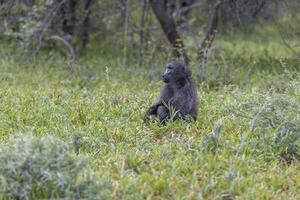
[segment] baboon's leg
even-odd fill
[[[163,122],[169,118],[169,114],[167,108],[164,106],[159,106],[157,110],[157,115],[161,123],[162,122]]]

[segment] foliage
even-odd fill
[[[148,0],[144,0],[139,2],[119,0],[110,1],[106,0],[85,0],[81,1],[71,0],[51,0],[43,1],[23,0],[0,1],[0,38],[13,41],[27,51],[34,55],[41,49],[54,48],[59,51],[67,52],[73,58],[83,54],[95,43],[102,45],[110,45],[112,50],[118,51],[124,62],[134,65],[143,66],[151,65],[154,60],[170,57],[170,49],[158,23],[153,13]],[[244,29],[248,32],[253,31],[252,26],[259,23],[256,33],[268,25],[277,26],[287,42],[291,49],[295,49],[299,46],[297,41],[298,29],[298,15],[299,5],[297,0],[277,1],[262,0],[258,1],[238,0],[225,0],[220,13],[220,26],[217,32],[226,32],[235,36],[235,32],[240,29]],[[209,22],[209,15],[212,5],[217,1],[183,0],[173,1],[168,0],[166,5],[168,14],[174,18],[178,31],[184,38],[191,37],[193,46],[187,45],[188,56],[194,52],[195,48],[202,38],[203,32],[205,33]]]
[[[254,93],[248,101],[243,99],[243,103],[237,111],[236,109],[237,116],[245,117],[250,120],[250,132],[255,132],[253,130],[267,132],[271,130],[272,134],[264,139],[271,141],[270,146],[271,147],[268,151],[284,161],[290,162],[294,159],[299,159],[299,150],[298,150],[300,134],[299,120],[300,120],[299,114],[300,110],[300,106],[297,100],[293,97],[283,94],[278,94],[274,93],[266,95],[258,93]]]
[[[36,137],[31,134],[17,134],[9,137],[10,138],[1,145],[0,152],[0,176],[1,184],[0,189],[2,198],[30,199],[53,198],[62,198],[75,199],[82,198],[95,199],[108,197],[109,185],[90,172],[89,165],[86,159],[79,155],[75,155],[71,145],[53,136]]]

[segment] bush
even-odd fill
[[[9,138],[7,143],[0,146],[0,187],[2,198],[38,199],[45,198],[58,198],[77,199],[81,198],[96,199],[107,197],[109,190],[109,184],[104,181],[100,181],[92,175],[89,169],[89,162],[81,155],[76,155],[73,146],[57,138],[50,136],[37,137],[30,134],[20,134]]]
[[[275,131],[275,139],[273,145],[272,151],[277,155],[279,155],[280,159],[288,162],[289,163],[293,160],[300,158],[299,153],[299,147],[298,141],[300,137],[300,105],[298,100],[290,96],[281,94],[275,94],[265,95],[261,94],[253,97],[253,98],[250,102],[246,103],[242,106],[244,112],[250,120],[251,129],[259,129],[263,131],[270,130]]]

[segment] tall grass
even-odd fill
[[[1,198],[92,198],[98,195],[115,199],[284,199],[299,199],[299,124],[300,90],[299,60],[287,56],[286,49],[280,46],[276,52],[272,51],[265,53],[254,49],[274,48],[265,43],[258,43],[244,38],[233,46],[227,39],[216,43],[220,49],[212,52],[207,68],[207,80],[203,84],[196,80],[199,100],[199,117],[193,124],[180,121],[168,122],[164,127],[157,123],[153,123],[147,126],[142,123],[142,117],[147,107],[154,101],[160,90],[162,83],[160,79],[161,64],[166,60],[159,60],[151,66],[140,68],[129,66],[122,66],[121,62],[113,57],[107,58],[96,51],[91,55],[79,59],[71,71],[66,69],[64,59],[54,52],[44,52],[34,60],[26,61],[16,55],[12,56],[12,50],[3,45],[0,49],[0,135],[1,141],[0,152]],[[191,65],[196,79],[197,63],[192,62]],[[33,134],[17,134],[29,132]]]

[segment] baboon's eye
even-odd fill
[[[171,70],[175,68],[171,65],[170,65],[166,68],[169,70]]]

